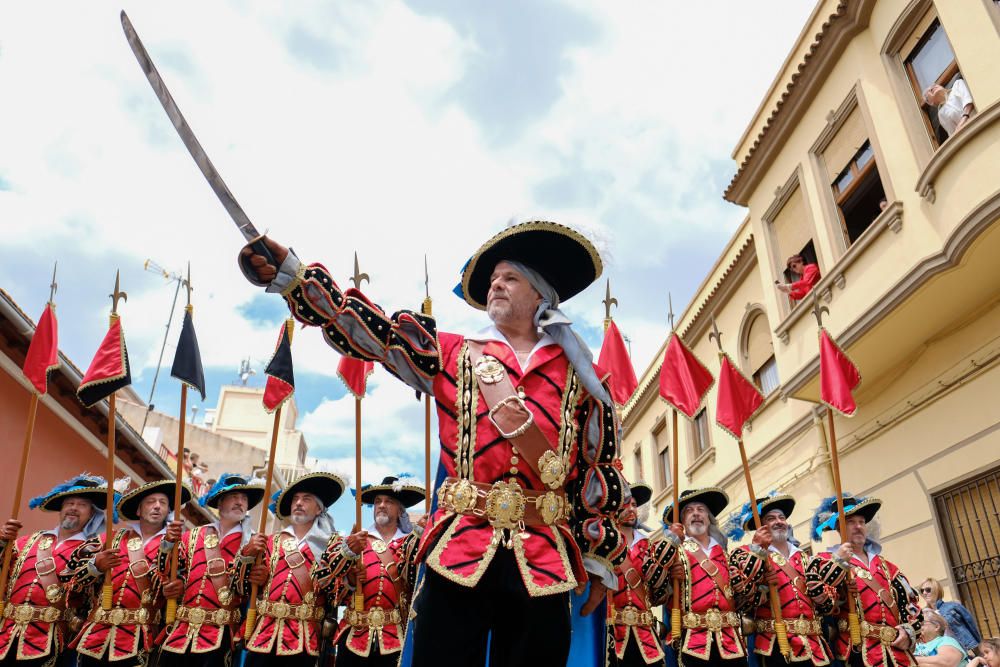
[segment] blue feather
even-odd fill
[[[49,492],[43,495],[32,498],[29,502],[29,508],[34,509],[41,506],[46,500],[57,494],[79,489],[90,489],[104,485],[106,481],[101,477],[88,474],[82,474],[76,476],[69,480],[53,487]]]
[[[745,534],[743,526],[747,517],[751,516],[751,504],[749,500],[737,510],[731,513],[726,522],[720,526],[720,530],[730,539],[736,541],[742,539]]]
[[[222,473],[216,482],[204,495],[199,498],[199,504],[204,507],[211,498],[221,494],[226,490],[241,485],[246,485],[248,481],[245,476],[235,473]]]
[[[277,516],[277,501],[283,490],[277,490],[272,494],[271,501],[268,506],[269,510]]]
[[[820,539],[825,529],[820,526],[829,519],[832,515],[837,513],[837,506],[838,502],[836,496],[828,496],[822,500],[814,512],[811,523],[811,533],[814,539]],[[842,497],[847,498],[854,499],[859,503],[866,498],[856,497],[849,493],[844,492]]]

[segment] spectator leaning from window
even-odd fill
[[[973,653],[982,640],[981,634],[971,613],[966,607],[957,602],[943,602],[943,590],[940,584],[936,579],[929,578],[920,585],[920,593],[927,606],[941,614],[948,623],[952,634],[966,652]]]
[[[964,79],[957,79],[953,84],[950,90],[938,84],[930,86],[924,93],[924,98],[926,103],[937,107],[938,120],[942,128],[951,136],[960,130],[968,121],[975,110],[973,99]]]
[[[969,661],[968,667],[1000,667],[1000,638],[984,639],[979,648],[981,655]]]
[[[818,265],[814,263],[806,263],[801,255],[793,255],[787,261],[786,267],[798,277],[797,281],[785,284],[777,283],[777,288],[781,291],[787,293],[791,299],[797,301],[803,299],[813,288],[820,279],[820,273]]]
[[[968,658],[963,647],[953,637],[949,636],[948,624],[942,615],[930,608],[924,608],[922,612],[923,618],[923,624],[920,631],[920,642],[913,653],[917,658],[917,664],[923,667],[965,667],[968,663]]]

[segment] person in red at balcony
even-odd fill
[[[809,294],[821,277],[818,265],[814,263],[806,263],[801,255],[793,255],[787,261],[787,268],[800,278],[796,281],[784,284],[780,283],[776,285],[780,291],[785,292],[794,301],[800,300]]]

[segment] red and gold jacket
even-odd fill
[[[354,598],[353,585],[347,585],[348,574],[358,567],[357,557],[352,558],[346,555],[344,538],[336,536],[324,556],[340,581],[339,590],[344,591],[342,603],[347,607],[334,641],[338,641],[346,633],[346,646],[351,652],[363,657],[369,657],[376,640],[379,654],[388,655],[401,651],[409,606],[417,569],[415,559],[419,538],[415,533],[404,534],[400,532],[388,543],[378,539],[378,532],[371,528],[368,543],[360,557],[364,567],[363,593],[364,597],[364,611],[359,615],[353,607]],[[375,548],[389,555],[394,564],[391,573]]]
[[[268,537],[265,551],[260,558],[269,565],[269,576],[257,601],[257,620],[246,647],[250,651],[263,654],[274,653],[278,656],[285,656],[305,654],[318,657],[322,623],[328,598],[335,590],[335,578],[322,558],[317,560],[307,542],[299,542],[287,528],[286,531]],[[251,591],[249,577],[254,558],[248,559],[240,555],[235,560],[232,588],[237,595],[248,597]]]
[[[682,618],[682,634],[681,651],[696,658],[709,659],[713,641],[717,644],[721,659],[733,659],[745,657],[745,650],[740,632],[739,612],[749,606],[753,591],[746,588],[750,583],[755,584],[752,572],[732,580],[728,556],[722,545],[712,539],[703,562],[698,559],[700,545],[693,539],[687,538],[678,552],[683,554],[682,563],[685,570],[685,582],[681,594]],[[673,536],[668,542],[677,539]]]
[[[791,651],[789,662],[810,662],[817,667],[831,664],[830,650],[822,634],[822,605],[828,598],[823,585],[837,585],[839,568],[825,574],[827,580],[814,576],[811,581],[808,573],[812,559],[793,546],[791,555],[788,559],[772,548],[768,553],[772,568],[778,578],[777,589],[782,611],[781,615],[785,619]],[[747,544],[733,551],[730,557],[730,569],[734,580],[750,578],[739,585],[754,596],[755,643],[754,653],[771,657],[776,649],[776,637],[773,627],[769,590],[763,579],[764,563]],[[798,573],[793,580],[782,568],[782,564]],[[817,600],[821,606],[817,612]]]
[[[101,608],[104,574],[96,570],[92,563],[94,554],[103,549],[105,534],[94,537],[80,545],[71,557],[67,569],[72,575],[69,586],[72,591],[86,594],[90,599],[90,613],[81,630],[71,645],[78,653],[100,660],[118,661],[148,653],[152,648],[164,601],[160,593],[162,582],[156,567],[163,531],[152,537],[144,546],[141,536],[131,528],[117,530],[114,534],[111,547],[121,553],[122,563],[112,571],[112,608],[106,611]]]
[[[16,643],[15,660],[34,660],[61,653],[65,643],[65,623],[60,621],[65,617],[67,603],[65,585],[70,579],[64,572],[74,551],[85,541],[81,533],[58,543],[56,531],[45,531],[18,538],[14,544],[7,589],[4,593],[5,612],[0,627],[0,661],[6,659]],[[39,570],[56,581],[46,587],[39,579]],[[72,609],[77,606],[79,596],[71,596],[68,606]],[[46,616],[56,616],[61,620],[54,622],[44,620]],[[19,620],[19,614],[26,616],[30,612],[32,620]],[[39,550],[43,555],[39,560]]]
[[[664,653],[654,630],[652,608],[663,603],[667,596],[669,585],[669,564],[676,551],[651,548],[649,539],[636,531],[626,559],[615,570],[618,580],[618,591],[609,591],[607,627],[613,638],[615,656],[619,660],[623,659],[629,640],[635,640],[646,663],[651,664],[664,659]]]
[[[882,629],[900,626],[910,636],[911,646],[915,646],[914,638],[918,636],[922,619],[918,609],[910,598],[915,596],[912,588],[897,566],[884,559],[878,554],[873,554],[868,564],[854,555],[849,564],[858,590],[857,603],[861,627],[863,649],[861,653],[865,667],[909,667],[917,665],[911,651],[893,648],[890,643],[895,637],[895,631]],[[833,644],[836,657],[846,661],[850,648],[846,586],[828,587],[828,592],[835,601],[839,632]],[[824,569],[838,566],[830,552],[822,552],[816,559],[827,565]]]
[[[233,593],[229,585],[234,560],[241,546],[242,532],[239,524],[220,540],[218,524],[197,527],[184,533],[177,547],[178,561],[178,577],[185,583],[181,606],[190,609],[202,609],[209,614],[223,609],[231,611],[230,629],[234,630],[239,624],[239,609],[242,599]],[[157,641],[164,651],[175,653],[204,653],[213,651],[221,647],[224,637],[224,627],[210,622],[197,623],[190,619],[184,620],[177,618],[172,625],[166,628]],[[170,563],[169,552],[160,551],[159,574],[165,582],[169,579]],[[206,540],[220,552],[217,558],[222,560],[210,563],[206,547]],[[221,590],[216,590],[213,580],[221,575],[226,582]],[[232,631],[228,640],[232,649]],[[197,617],[203,617],[197,611]]]
[[[626,549],[612,518],[621,503],[624,483],[613,462],[617,459],[619,426],[614,410],[586,394],[560,347],[552,343],[534,350],[527,369],[522,369],[511,347],[488,336],[483,353],[497,359],[524,400],[566,474],[555,482],[558,491],[565,491],[569,521],[525,527],[525,531],[494,528],[485,516],[453,512],[441,502],[422,537],[417,561],[425,559],[432,570],[451,581],[471,588],[478,583],[501,543],[511,546],[529,596],[537,596],[567,592],[586,576],[585,569],[600,574],[608,586],[614,586],[613,567],[623,559]],[[355,288],[342,292],[323,265],[298,266],[296,277],[283,292],[292,313],[302,323],[322,327],[325,340],[343,354],[379,363],[413,388],[436,397],[442,463],[448,477],[490,485],[510,481],[522,489],[541,494],[551,490],[498,431],[480,394],[466,339],[458,334],[437,333],[434,318],[403,310],[390,317]]]

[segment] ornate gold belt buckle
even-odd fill
[[[624,624],[632,626],[637,625],[639,618],[639,612],[637,608],[631,606],[627,606],[623,609],[621,617],[624,623]]]
[[[149,610],[144,607],[137,610],[136,615],[136,620],[139,624],[144,625],[148,623],[150,614]]]
[[[196,607],[194,608],[189,608],[188,615],[188,620],[190,624],[197,625],[201,625],[205,622],[207,614],[205,609]]]
[[[289,604],[285,602],[276,602],[270,604],[270,615],[275,618],[282,619],[287,618],[290,614],[291,609]]]
[[[297,549],[290,551],[286,550],[283,556],[285,562],[288,567],[293,570],[305,564],[306,560],[302,553]],[[299,560],[293,560],[296,555]]]
[[[552,491],[548,491],[544,495],[540,496],[535,499],[535,507],[545,524],[550,525],[556,524],[565,518],[568,513],[565,499],[561,496]]]
[[[886,626],[882,626],[879,630],[880,639],[882,643],[891,644],[896,638],[897,632],[894,627]]]
[[[474,371],[483,383],[490,385],[495,384],[503,380],[506,374],[504,367],[497,358],[487,355],[483,355],[475,364]]]
[[[708,630],[715,632],[721,630],[723,626],[723,616],[720,610],[714,608],[708,610],[705,614],[705,623]]]
[[[309,619],[312,614],[312,609],[308,605],[302,604],[295,607],[295,615],[297,619],[303,621]]]
[[[455,481],[448,485],[442,487],[441,492],[445,506],[449,507],[456,513],[463,514],[475,508],[478,497],[478,491],[471,481],[463,479]]]
[[[367,619],[369,627],[376,628],[380,628],[384,626],[386,618],[384,610],[380,607],[375,607],[368,613],[368,617]]]
[[[510,439],[520,436],[534,423],[534,415],[519,396],[515,395],[504,397],[489,409],[488,418],[503,438]],[[505,432],[495,419],[495,414],[501,409],[509,405],[513,404],[519,407],[526,415],[525,421],[511,432]]]
[[[48,557],[37,560],[35,566],[36,574],[39,576],[46,576],[56,571],[56,564],[54,558],[50,557]],[[41,566],[42,563],[47,563],[49,566],[44,571]]]
[[[32,607],[28,605],[20,605],[15,608],[14,615],[14,620],[19,624],[26,624],[30,622],[34,615],[34,611]]]
[[[53,607],[47,607],[42,610],[41,619],[45,622],[52,623],[58,621],[62,615],[61,611],[57,608]]]
[[[209,558],[206,564],[206,574],[211,577],[221,576],[227,572],[227,566],[224,559],[220,557]],[[222,568],[213,571],[213,567],[216,564]]]
[[[122,624],[125,620],[127,614],[125,609],[119,607],[110,611],[108,621],[111,625],[118,626]]]
[[[151,568],[147,560],[142,559],[129,563],[128,570],[134,578],[138,579],[149,575]],[[140,572],[136,571],[137,566],[140,568],[146,568]]]
[[[683,625],[689,629],[693,629],[698,628],[700,624],[700,620],[699,615],[693,612],[689,612],[684,615],[683,620]]]
[[[525,499],[523,492],[515,480],[511,479],[506,482],[496,482],[486,496],[486,514],[491,524],[496,528],[515,528],[524,517]]]

